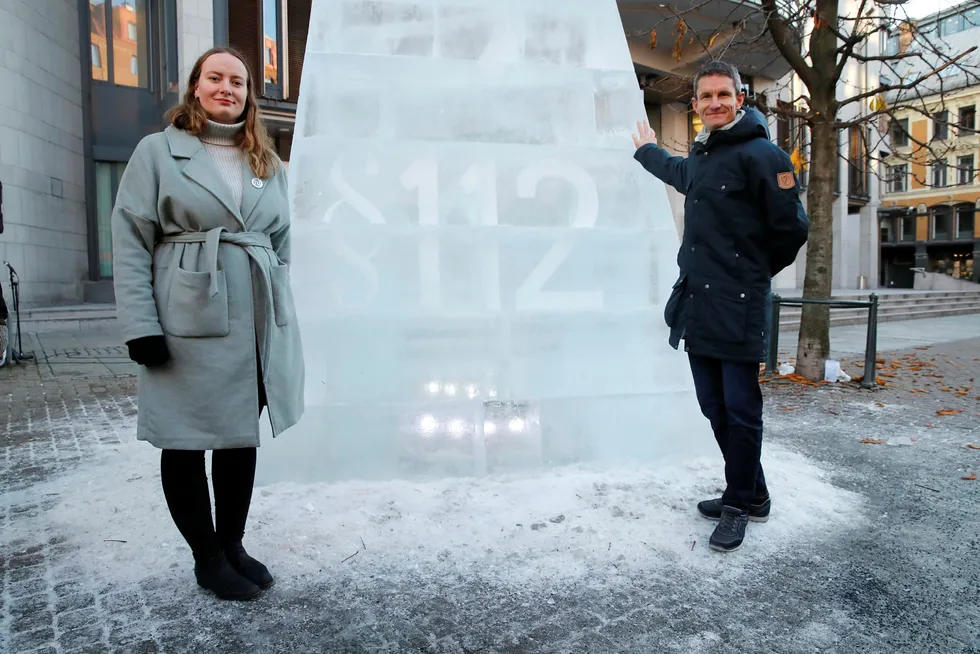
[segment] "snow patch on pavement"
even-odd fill
[[[774,500],[773,516],[767,524],[750,523],[744,548],[731,556],[710,552],[706,543],[715,524],[700,517],[694,507],[698,500],[719,495],[724,481],[721,455],[698,458],[681,465],[602,468],[578,465],[524,474],[466,478],[304,484],[282,483],[256,488],[245,543],[251,553],[268,564],[281,582],[301,584],[312,577],[397,579],[410,574],[460,575],[512,586],[549,585],[581,582],[595,575],[644,574],[678,565],[695,574],[737,574],[745,563],[800,547],[805,541],[848,529],[861,519],[862,497],[830,484],[829,473],[791,450],[767,443],[763,461]],[[159,483],[159,450],[133,439],[30,490],[32,495],[58,499],[39,519],[47,524],[16,523],[0,540],[27,538],[40,529],[64,535],[75,549],[71,564],[104,581],[124,585],[159,576],[161,570],[191,568],[190,552],[171,521]],[[118,428],[123,433],[136,429],[131,422]]]

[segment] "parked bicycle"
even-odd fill
[[[33,354],[24,354],[20,324],[19,307],[19,277],[16,271],[8,261],[2,262],[8,268],[11,292],[11,304],[9,309],[3,296],[2,285],[0,285],[0,368],[12,363],[33,360]]]

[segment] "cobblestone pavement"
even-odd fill
[[[717,574],[707,577],[680,565],[668,574],[645,574],[609,568],[572,583],[546,588],[463,574],[449,566],[366,578],[326,569],[321,576],[284,576],[256,602],[222,603],[194,587],[190,566],[154,571],[150,560],[145,578],[134,584],[103,582],[75,564],[86,553],[48,517],[62,499],[44,483],[56,481],[91,460],[110,456],[133,437],[128,428],[135,414],[135,379],[117,350],[79,347],[51,338],[38,363],[0,370],[0,403],[6,410],[6,422],[0,424],[0,525],[17,539],[0,536],[0,651],[15,653],[147,652],[514,652],[905,652],[980,653],[980,513],[976,510],[980,481],[963,480],[980,471],[980,434],[980,395],[973,378],[980,375],[980,339],[880,354],[883,387],[870,392],[852,384],[805,385],[784,378],[765,382],[768,443],[796,451],[823,468],[830,483],[863,499],[859,524],[827,534],[799,533],[799,547],[788,547],[764,559],[751,558],[751,538],[741,552],[718,557]],[[794,507],[781,505],[776,495],[773,522]],[[656,514],[649,514],[650,529],[656,529]],[[129,480],[117,480],[122,494]]]

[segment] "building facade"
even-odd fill
[[[910,106],[903,106],[903,99],[893,95],[890,101],[897,104],[888,131],[888,147],[882,162],[883,194],[878,217],[880,232],[881,285],[909,289],[915,286],[917,271],[937,273],[961,280],[980,282],[980,272],[976,263],[980,256],[980,223],[976,220],[980,205],[980,182],[976,173],[980,158],[980,137],[978,133],[977,110],[980,105],[980,87],[954,74],[943,77],[941,92],[925,93]],[[980,8],[971,2],[928,17],[914,28],[947,45],[951,53],[964,52],[980,38]],[[908,32],[890,35],[891,52],[916,47]]]
[[[165,127],[164,113],[177,102],[196,58],[213,45],[232,45],[248,59],[269,131],[279,154],[288,166],[312,0],[0,0],[0,83],[6,91],[0,98],[0,169],[6,230],[0,237],[0,259],[10,261],[19,272],[24,306],[72,305],[87,302],[112,302],[112,247],[109,220],[121,176],[139,139]],[[700,126],[690,107],[690,77],[712,54],[696,47],[679,53],[671,36],[656,43],[653,26],[673,21],[671,10],[655,0],[642,0],[621,6],[624,27],[652,123],[667,148],[685,155]],[[779,80],[786,80],[790,67],[769,47],[741,52],[737,32],[713,38],[710,50],[725,47],[726,57],[739,62],[749,94],[772,93]],[[698,11],[706,29],[740,17],[752,22],[753,9],[735,0],[715,0]],[[772,119],[772,137],[802,161],[806,137],[798,125]],[[850,190],[841,202],[840,262],[850,261],[847,251],[864,238],[861,228],[852,229],[845,215],[856,195]],[[801,262],[776,279],[776,288],[800,288],[803,279]],[[679,232],[683,226],[683,198],[670,189],[670,200]],[[845,268],[840,281],[852,278],[863,267]],[[799,169],[805,181],[805,164]]]

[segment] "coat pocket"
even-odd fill
[[[274,265],[270,270],[274,313],[277,326],[282,327],[289,325],[295,318],[295,310],[289,278],[289,264]]]
[[[704,339],[742,344],[746,339],[747,323],[749,311],[749,293],[746,289],[720,284],[706,284],[700,294],[697,331]]]
[[[210,277],[209,272],[199,272],[189,271],[178,267],[172,278],[167,305],[167,310],[163,326],[168,333],[174,336],[192,338],[223,337],[229,334],[229,312],[227,288],[224,270],[217,271],[217,279],[218,293],[212,298],[209,291]]]
[[[667,326],[671,328],[675,327],[678,316],[678,312],[683,298],[686,276],[682,274],[673,285],[671,293],[666,303],[664,313],[664,319]]]

